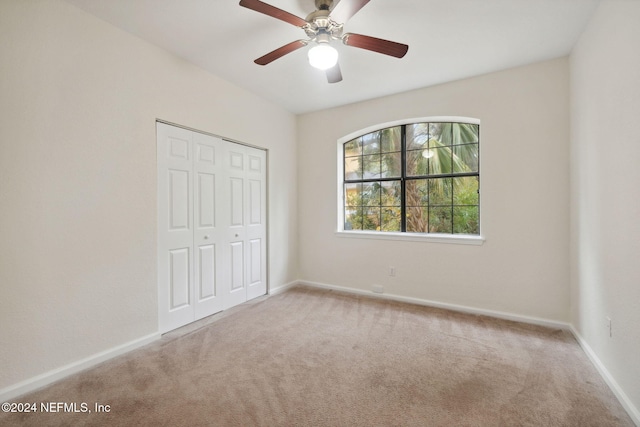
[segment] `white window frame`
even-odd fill
[[[429,233],[390,232],[353,230],[344,230],[344,193],[343,189],[344,183],[344,143],[363,135],[387,128],[415,123],[436,122],[444,123],[455,122],[467,123],[480,125],[481,121],[475,118],[452,116],[432,116],[426,117],[404,119],[375,125],[355,131],[338,139],[337,144],[337,226],[335,234],[340,237],[366,239],[411,241],[418,242],[475,245],[482,245],[486,239],[482,234],[483,230],[482,224],[483,220],[482,196],[479,203],[480,215],[480,235],[464,235]],[[482,163],[483,157],[481,153],[484,142],[479,143],[479,155]],[[480,179],[480,194],[482,195],[482,184],[484,180]]]

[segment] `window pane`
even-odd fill
[[[362,179],[362,157],[348,157],[350,158],[345,158],[344,163],[345,179],[348,180]]]
[[[382,219],[381,226],[381,230],[384,231],[394,232],[401,231],[401,217],[400,219],[401,211],[399,207],[396,208],[386,207],[382,209],[381,213]]]
[[[381,206],[397,207],[401,207],[401,186],[400,181],[388,181],[382,182],[381,195]]]
[[[451,205],[452,201],[452,178],[438,178],[436,179],[429,179],[429,197],[428,199],[431,206],[438,205]]]
[[[401,152],[396,152],[394,153],[387,153],[381,155],[381,177],[384,178],[400,177],[401,173]]]
[[[429,134],[429,123],[417,123],[417,124],[406,125],[406,132],[407,150],[414,150],[418,149],[427,148],[428,144]]]
[[[474,172],[478,171],[478,144],[465,144],[463,145],[457,145],[452,147],[455,159],[459,162],[459,166],[455,168],[455,172]],[[456,166],[456,162],[454,162],[454,166]]]
[[[453,233],[458,234],[479,234],[479,208],[476,206],[466,206],[462,207],[454,207],[454,226]]]
[[[429,210],[429,233],[452,233],[452,209],[449,207],[430,207]]]
[[[357,207],[362,205],[362,184],[358,183],[353,184],[345,184],[344,187],[345,205],[351,207]]]
[[[365,179],[378,178],[381,176],[380,166],[381,158],[380,153],[375,155],[367,155],[362,157],[363,161],[363,169],[364,169],[362,177]]]
[[[478,139],[479,129],[478,125],[462,123],[430,123],[429,127],[430,135],[430,146],[434,146],[438,145],[443,146],[447,146],[471,143],[477,143]]]
[[[428,194],[428,181],[424,179],[422,180],[407,180],[405,186],[405,200],[406,206],[427,206],[429,201]]]
[[[362,195],[361,197],[362,189],[362,184],[345,184],[345,222],[344,226],[345,230],[358,230],[362,228]]]
[[[448,174],[452,172],[451,164],[452,158],[451,154],[451,149],[448,147],[442,147],[440,148],[431,148],[427,151],[431,154],[429,154],[429,165],[428,173],[431,175]]]
[[[354,208],[356,207],[346,207],[345,210],[345,219],[344,230],[362,230],[362,208],[360,207]]]
[[[347,157],[358,156],[362,154],[362,142],[361,138],[356,138],[344,144],[344,156]]]
[[[365,206],[377,207],[380,206],[380,182],[374,182],[372,183],[367,183],[363,184],[362,193],[362,205]]]
[[[380,152],[380,131],[377,131],[363,136],[362,135],[363,151],[364,154],[376,154]]]
[[[383,153],[388,152],[396,152],[401,150],[401,126],[385,129],[381,131],[381,149]]]
[[[454,154],[452,154],[452,163],[451,165],[452,169],[452,173],[461,173],[470,172],[470,168],[464,162],[461,158]]]
[[[420,176],[428,174],[428,160],[424,153],[428,150],[419,150],[407,151],[406,156],[406,172],[407,176]]]
[[[429,123],[429,147],[433,147],[446,146],[451,145],[451,123]]]
[[[478,139],[479,133],[479,127],[477,124],[457,123],[452,123],[452,144],[457,144],[476,143],[480,140]]]
[[[366,208],[364,211],[363,225],[362,230],[380,230],[380,208]]]
[[[478,192],[479,188],[479,182],[478,177],[473,176],[471,177],[465,177],[453,178],[453,186],[454,192],[453,205],[479,205],[479,196]]]
[[[406,232],[413,232],[424,233],[428,232],[428,208],[424,207],[415,206],[413,207],[406,207]]]

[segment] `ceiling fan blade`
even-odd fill
[[[281,20],[298,27],[303,27],[309,24],[305,20],[290,13],[258,0],[241,0],[239,5],[258,12]]]
[[[330,17],[336,22],[342,24],[344,23],[357,13],[360,9],[366,5],[370,0],[340,0],[339,2],[330,13]]]
[[[308,42],[305,40],[298,40],[287,44],[255,60],[254,62],[259,65],[266,65],[285,55],[290,53],[302,47],[306,46]]]
[[[327,79],[329,83],[336,83],[342,81],[342,76],[340,68],[338,63],[336,63],[336,65],[326,70]]]
[[[346,33],[342,38],[344,44],[350,46],[364,49],[400,58],[404,57],[408,50],[409,46],[404,44],[399,43],[364,35],[350,33]]]

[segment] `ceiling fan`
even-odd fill
[[[398,58],[404,57],[408,50],[408,45],[364,35],[352,33],[343,33],[343,24],[367,4],[370,0],[341,0],[332,8],[334,0],[315,0],[316,10],[303,19],[259,0],[241,0],[239,5],[283,21],[303,29],[310,39],[304,40],[296,40],[270,52],[254,61],[258,65],[266,65],[283,56],[310,44],[315,44],[308,52],[309,61],[312,66],[326,71],[327,78],[329,83],[336,83],[342,81],[342,76],[338,61],[338,52],[330,45],[333,41],[340,40],[346,45],[392,56]]]

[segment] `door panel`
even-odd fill
[[[169,209],[169,230],[173,231],[180,230],[184,230],[189,228],[189,184],[190,176],[189,171],[181,170],[168,170],[169,190],[168,199]]]
[[[170,280],[170,312],[182,308],[189,305],[190,301],[190,271],[189,248],[169,250]]]
[[[241,240],[239,241],[230,242],[229,247],[229,252],[230,256],[228,266],[229,270],[228,285],[224,300],[224,308],[227,309],[247,301],[244,272],[244,242]]]
[[[245,170],[245,160],[244,147],[226,141],[224,157],[227,168],[225,176],[228,193],[228,220],[226,227],[225,239],[228,250],[229,257],[227,266],[229,273],[224,289],[225,294],[224,309],[229,308],[246,301],[245,248],[245,215],[246,209]]]
[[[197,189],[198,193],[198,226],[200,229],[214,227],[215,225],[215,199],[216,195],[215,188],[215,175],[207,173],[198,173]]]
[[[195,227],[193,239],[198,255],[195,260],[195,273],[194,287],[196,291],[195,314],[195,320],[211,315],[223,309],[222,295],[219,288],[224,279],[224,269],[221,264],[224,260],[224,255],[218,251],[222,237],[221,231],[217,225],[219,221],[218,211],[225,206],[224,195],[220,187],[224,168],[218,161],[220,146],[224,141],[216,137],[193,132],[195,151],[193,166],[196,185],[194,200],[194,217]]]
[[[230,244],[231,250],[231,264],[230,268],[231,274],[231,292],[236,292],[244,287],[244,276],[243,272],[244,266],[244,258],[243,241],[235,242]]]
[[[184,160],[190,161],[190,143],[191,139],[189,134],[184,133],[182,131],[180,136],[167,136],[168,143],[167,158],[173,159]]]
[[[248,188],[246,204],[247,208],[246,217],[245,238],[247,242],[247,262],[245,267],[248,280],[247,291],[247,300],[266,294],[267,288],[266,229],[266,196],[267,192],[266,181],[266,152],[262,150],[247,148],[248,166],[245,174]]]
[[[242,152],[242,147],[235,148],[231,148],[229,151],[229,165],[230,169],[242,172],[244,169],[244,156]]]
[[[230,180],[230,197],[229,204],[231,211],[231,218],[230,225],[233,227],[240,227],[243,225],[244,211],[243,182],[243,178],[232,177]]]
[[[262,206],[261,202],[262,198],[262,193],[261,182],[257,180],[253,179],[249,181],[249,225],[258,225],[262,223],[261,218]]]
[[[252,172],[262,173],[262,161],[261,156],[251,155],[251,154],[247,157],[249,157],[249,170]]]
[[[215,296],[215,245],[204,245],[199,248],[199,283],[200,285],[198,289],[198,302],[202,302],[207,299]]]
[[[202,164],[210,164],[211,166],[215,166],[215,147],[207,144],[200,143],[196,144],[197,152],[196,160]]]
[[[252,286],[258,283],[261,279],[261,262],[262,256],[261,239],[254,239],[249,241],[249,285]]]
[[[185,130],[170,131],[166,128],[158,127],[158,147],[157,151],[158,171],[158,282],[159,326],[161,333],[185,324],[193,318],[194,305],[192,284],[193,272],[192,247],[193,248],[192,175],[191,135]]]

